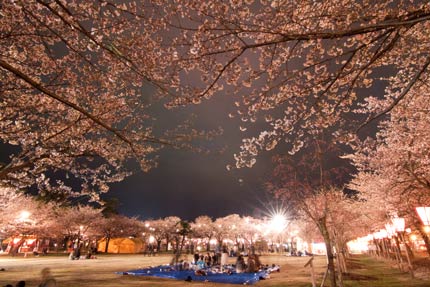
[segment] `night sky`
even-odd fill
[[[139,172],[120,183],[111,185],[111,190],[104,198],[114,197],[120,200],[119,212],[128,216],[137,216],[142,219],[154,219],[169,216],[178,216],[183,219],[192,220],[201,215],[206,215],[216,218],[235,213],[242,215],[258,215],[270,199],[262,183],[268,180],[272,169],[271,157],[273,153],[264,153],[258,157],[256,165],[252,168],[226,170],[226,164],[234,165],[233,153],[239,153],[239,147],[242,139],[246,133],[257,135],[257,131],[249,130],[244,133],[239,130],[239,126],[244,124],[237,118],[230,119],[228,114],[235,112],[234,99],[224,95],[219,95],[198,105],[168,110],[156,108],[157,125],[168,125],[168,123],[176,123],[192,114],[196,116],[195,122],[197,127],[201,129],[215,129],[221,126],[224,131],[222,135],[202,145],[216,150],[209,154],[200,154],[190,150],[177,150],[170,148],[163,149],[159,154],[159,166],[146,173]],[[215,152],[222,147],[226,148],[223,153]],[[262,126],[257,124],[257,128]]]

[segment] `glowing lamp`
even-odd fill
[[[27,239],[26,241],[28,245],[32,245],[36,240],[37,239]]]
[[[21,212],[19,218],[20,221],[24,221],[28,220],[31,214],[31,213],[25,210],[24,210],[22,211]]]
[[[280,232],[287,226],[287,220],[284,214],[274,214],[269,224],[270,224],[270,228],[275,231]]]
[[[416,207],[416,210],[421,220],[425,226],[429,226],[430,224],[430,207]]]
[[[393,224],[396,232],[404,232],[405,230],[405,220],[404,218],[396,217],[392,219]]]
[[[385,224],[385,228],[388,234],[388,237],[390,237],[394,235],[396,231],[395,226],[392,224]]]

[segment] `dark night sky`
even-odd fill
[[[117,197],[120,202],[119,212],[129,216],[138,216],[142,219],[172,216],[178,216],[183,219],[192,220],[201,215],[207,215],[216,218],[235,213],[243,215],[253,215],[264,206],[261,204],[268,201],[267,193],[262,184],[267,180],[271,170],[271,154],[267,153],[262,154],[253,168],[249,168],[227,171],[226,164],[234,164],[233,154],[238,153],[241,140],[245,134],[239,131],[240,120],[236,118],[230,119],[227,114],[236,111],[231,97],[224,95],[220,95],[197,105],[171,110],[157,109],[158,125],[166,125],[166,123],[176,123],[191,113],[196,116],[195,122],[198,128],[215,129],[220,126],[224,130],[223,134],[204,145],[218,148],[226,146],[224,153],[199,154],[189,150],[164,149],[159,154],[159,166],[146,173],[140,172],[120,183],[111,185],[111,190],[105,197]]]

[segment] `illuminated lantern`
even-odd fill
[[[396,231],[397,232],[401,232],[405,231],[405,219],[403,218],[396,217],[392,219],[393,224]]]
[[[425,226],[430,226],[430,207],[416,207],[416,210],[421,220]]]

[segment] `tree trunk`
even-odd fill
[[[168,236],[166,236],[166,246],[165,251],[167,252],[169,247],[170,237]]]
[[[345,251],[341,246],[341,244],[337,243],[336,244],[337,254],[338,264],[340,272],[341,273],[346,273],[348,272],[346,262],[345,255]]]
[[[19,249],[24,242],[25,241],[24,239],[20,239],[17,243],[12,243],[12,245],[10,251],[10,252],[13,257],[17,255],[18,255],[18,253]]]
[[[327,269],[328,273],[327,275],[329,279],[330,285],[330,287],[336,287],[336,278],[334,260],[333,250],[331,241],[329,233],[326,224],[326,218],[324,217],[318,220],[318,226],[320,230],[322,236],[323,236],[326,247],[327,255]]]
[[[105,247],[105,251],[103,252],[108,253],[108,248],[110,241],[110,237],[106,237],[105,240],[106,242]]]
[[[186,235],[183,235],[181,241],[179,237],[175,239],[176,247],[175,245],[174,255],[171,262],[171,265],[174,265],[175,268],[180,268],[182,267],[178,266],[179,260],[182,254],[184,244]]]

